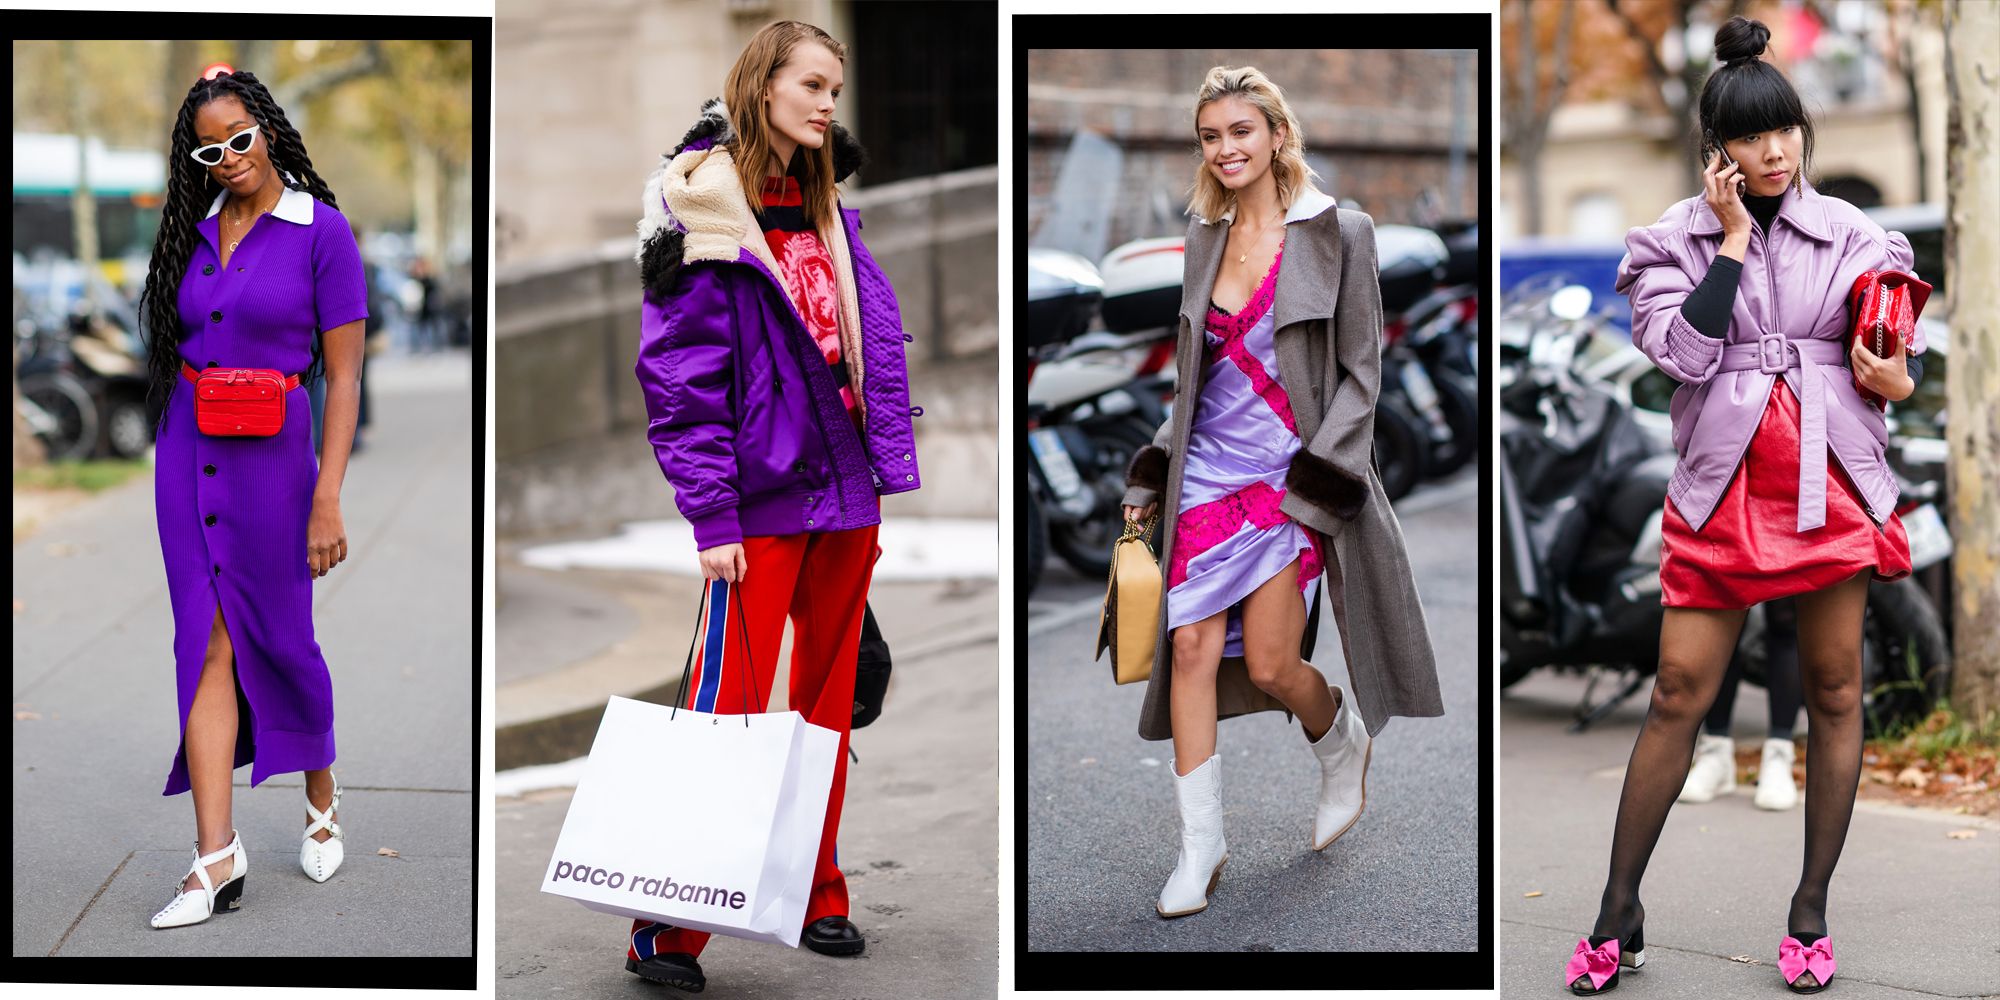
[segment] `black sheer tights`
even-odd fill
[[[1638,888],[1666,818],[1686,778],[1698,730],[1717,693],[1744,617],[1743,611],[1668,608],[1662,631],[1661,658],[1648,715],[1630,757],[1618,810],[1608,876],[1592,935],[1626,937],[1644,923]],[[1845,840],[1859,778],[1862,734],[1860,700],[1860,642],[1868,576],[1865,572],[1845,582],[1797,598],[1801,683],[1808,719],[1804,862],[1787,917],[1787,931],[1826,934],[1827,887]]]

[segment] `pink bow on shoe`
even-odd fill
[[[1808,948],[1794,937],[1786,936],[1780,943],[1778,966],[1786,982],[1790,984],[1796,981],[1802,973],[1810,971],[1819,984],[1825,985],[1836,970],[1836,963],[1830,948],[1830,938],[1821,937]]]
[[[1619,968],[1620,942],[1614,938],[1595,948],[1589,947],[1588,938],[1579,939],[1575,952],[1567,964],[1564,981],[1565,986],[1574,983],[1579,976],[1589,975],[1593,991],[1599,989]]]

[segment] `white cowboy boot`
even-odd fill
[[[1329,685],[1329,690],[1338,695],[1339,705],[1332,726],[1311,747],[1320,764],[1321,779],[1313,830],[1313,849],[1322,851],[1357,821],[1365,803],[1365,773],[1372,754],[1372,741],[1349,696],[1336,685]]]
[[[1181,819],[1181,849],[1176,867],[1166,883],[1156,904],[1156,910],[1163,917],[1185,916],[1204,910],[1228,855],[1223,830],[1223,815],[1219,787],[1220,757],[1213,755],[1187,775],[1174,774]]]
[[[1677,801],[1692,803],[1706,803],[1720,795],[1733,793],[1736,788],[1734,749],[1733,740],[1725,736],[1716,736],[1702,732],[1697,742],[1694,757]]]
[[[181,891],[178,885],[174,898],[150,919],[151,926],[158,929],[189,925],[206,921],[214,912],[234,910],[239,907],[247,873],[247,854],[240,843],[240,835],[232,830],[232,840],[229,845],[209,855],[201,855],[198,841],[193,851],[195,859],[190,874],[198,877],[200,888]],[[207,865],[219,863],[226,859],[233,859],[229,877],[219,886],[213,884]]]
[[[306,808],[311,821],[305,832],[299,859],[302,870],[316,882],[324,882],[334,874],[344,858],[344,847],[341,829],[331,818],[339,809],[341,791],[336,777],[333,797],[328,809],[323,813],[314,807],[308,794],[306,801]],[[330,831],[330,837],[324,842],[315,840],[313,835],[322,830]]]
[[[1788,810],[1796,806],[1799,798],[1799,791],[1792,775],[1796,749],[1792,740],[1767,739],[1764,743],[1756,790],[1753,802],[1757,808],[1776,811]]]

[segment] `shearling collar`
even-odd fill
[[[316,201],[311,195],[299,189],[287,187],[270,213],[273,217],[299,225],[310,226],[313,220]],[[225,189],[217,194],[204,219],[216,216],[230,193]]]
[[[740,262],[746,255],[760,263],[788,301],[792,293],[778,277],[782,271],[747,200],[728,145],[731,135],[728,114],[720,98],[704,103],[699,119],[648,180],[642,198],[644,214],[638,224],[639,244],[635,255],[648,298],[664,302],[683,263],[696,261]],[[861,390],[865,375],[860,339],[861,330],[849,236],[839,217],[836,202],[834,215],[819,233],[838,275],[840,337],[854,395],[865,419],[866,403]],[[866,157],[859,145],[836,121],[831,128],[837,182],[862,165]]]

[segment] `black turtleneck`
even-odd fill
[[[1742,270],[1741,262],[1717,255],[1701,283],[1683,302],[1682,313],[1688,324],[1706,337],[1722,339],[1726,334]],[[1744,194],[1742,201],[1758,229],[1767,233],[1771,224],[1782,207],[1784,195],[1760,196]],[[1913,382],[1921,381],[1922,365],[1917,355],[1906,355],[1907,369]]]

